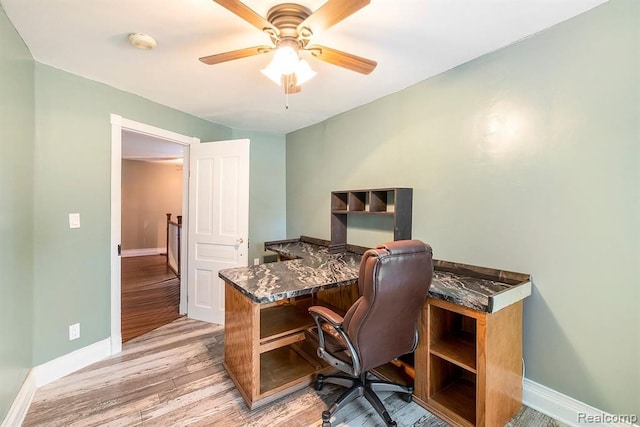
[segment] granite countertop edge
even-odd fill
[[[265,249],[292,259],[278,262],[245,267],[227,269],[219,271],[219,277],[256,303],[267,303],[293,297],[308,295],[318,291],[356,283],[358,278],[359,254],[347,252],[336,255],[330,255],[325,241],[309,238],[310,242],[301,238],[278,241],[265,242]],[[507,284],[500,280],[493,280],[486,278],[479,279],[450,272],[440,272],[437,267],[446,261],[437,261],[429,296],[436,299],[442,300],[477,311],[491,313],[493,308],[492,297],[510,290],[520,285],[528,284],[527,275],[515,276],[524,282]],[[292,283],[299,285],[301,274],[312,281],[311,275],[319,276],[318,283],[293,288]],[[336,267],[341,277],[338,279],[327,279]],[[499,288],[494,291],[489,288],[493,286]],[[283,266],[283,263],[298,263]],[[471,289],[475,285],[479,289]]]

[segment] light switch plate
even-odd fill
[[[70,213],[69,216],[69,228],[80,228],[80,214],[78,213]]]

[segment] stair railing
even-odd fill
[[[171,218],[172,214],[167,212],[167,232],[166,245],[167,249],[166,251],[167,263],[170,269],[179,277],[181,272],[181,246],[182,224],[182,216],[180,215],[176,216],[177,221],[172,221]]]

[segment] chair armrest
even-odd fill
[[[322,306],[311,306],[308,310],[314,319],[321,317],[323,321],[327,322],[336,328],[341,328],[344,318],[332,310],[326,307]]]
[[[315,322],[319,341],[317,354],[318,356],[339,369],[354,376],[360,375],[360,362],[359,357],[354,347],[346,333],[342,328],[344,320],[343,316],[324,306],[311,306],[308,310]],[[345,362],[327,351],[327,335],[331,337],[333,341],[337,342],[340,347],[339,351],[348,352],[352,362],[351,364]]]

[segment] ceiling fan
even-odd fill
[[[278,84],[282,85],[286,94],[300,92],[302,83],[315,75],[307,63],[299,57],[299,52],[304,51],[308,52],[314,57],[331,64],[364,74],[370,74],[375,68],[378,62],[324,46],[309,44],[313,36],[336,24],[369,4],[371,0],[329,0],[314,12],[301,5],[293,3],[284,3],[272,7],[264,18],[238,0],[212,0],[270,36],[273,46],[261,45],[198,58],[201,62],[210,65],[275,51],[274,60],[262,72]]]

